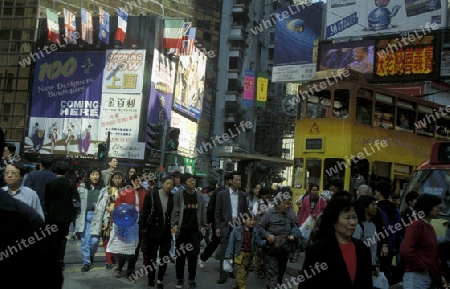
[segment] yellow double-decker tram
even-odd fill
[[[313,80],[309,83],[299,86],[298,91],[298,115],[295,126],[294,176],[293,183],[295,195],[301,194],[308,183],[318,184],[321,191],[327,189],[330,181],[338,179],[346,190],[351,190],[352,182],[352,171],[358,171],[368,184],[382,180],[392,182],[397,194],[409,178],[415,167],[429,157],[429,147],[437,140],[449,140],[450,120],[450,108],[415,97],[411,97],[382,87],[366,83],[363,75],[346,69],[318,72]]]

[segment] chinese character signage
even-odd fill
[[[391,80],[394,77],[424,77],[428,78],[436,76],[438,71],[436,64],[437,62],[436,58],[438,41],[436,33],[425,35],[421,35],[421,37],[415,37],[412,31],[410,34],[385,36],[376,38],[375,49],[375,70],[374,79],[379,80],[387,79]]]
[[[93,155],[96,150],[98,139],[98,121],[100,117],[101,101],[101,91],[105,58],[105,52],[81,52],[59,53],[55,52],[44,56],[36,61],[36,66],[33,84],[30,115],[30,129],[24,141],[25,151],[44,154],[85,155]]]
[[[264,72],[258,72],[257,75],[257,89],[256,93],[257,103],[257,107],[265,107],[266,105],[267,100],[268,80],[268,73]]]
[[[253,70],[245,70],[244,86],[243,99],[243,106],[252,106],[253,104],[254,94],[255,80],[256,72]]]
[[[103,93],[141,93],[142,91],[144,71],[145,53],[146,54],[145,50],[106,50],[106,59],[103,82]]]

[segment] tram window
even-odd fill
[[[311,159],[306,159],[306,172],[305,179],[304,183],[307,184],[309,183],[320,184],[320,179],[322,168],[322,163],[321,159],[315,159],[309,158]]]
[[[403,131],[412,132],[413,127],[414,113],[415,112],[407,110],[399,108],[398,108],[397,112],[397,116],[396,129],[399,130]]]
[[[435,116],[432,114],[419,113],[418,116],[418,120],[415,124],[416,129],[417,133],[418,134],[430,137],[433,137],[436,129],[435,124]]]
[[[358,97],[356,101],[356,117],[357,121],[364,124],[371,125],[372,105],[372,101],[367,99]]]
[[[394,107],[391,105],[386,104],[377,102],[375,107],[374,120],[374,126],[377,127],[381,127],[387,129],[393,129],[393,125]]]
[[[306,111],[306,117],[309,118],[326,118],[327,116],[331,101],[331,92],[327,90],[323,91],[318,92],[311,96],[308,96],[308,101]]]
[[[372,91],[367,89],[360,88],[357,93],[358,98],[359,97],[363,97],[371,100],[373,98],[372,95]]]
[[[450,133],[449,135],[450,125],[450,118],[444,118],[441,116],[437,121],[437,126],[436,137],[441,139],[448,140],[450,139]]]
[[[349,90],[335,90],[334,99],[334,106],[333,108],[334,116],[338,118],[347,118],[348,116],[349,94]]]
[[[346,162],[343,158],[328,158],[324,160],[324,164],[323,177],[324,175],[323,186],[324,190],[329,188],[328,187],[328,183],[333,180],[339,180],[342,184],[344,183],[345,175],[345,170],[348,164]]]
[[[304,159],[302,158],[294,158],[294,185],[293,183],[294,188],[302,188],[302,178],[304,166]]]

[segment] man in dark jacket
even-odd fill
[[[248,204],[246,194],[239,189],[241,185],[241,174],[235,171],[228,176],[229,188],[221,191],[217,193],[215,216],[215,224],[216,228],[215,230],[216,236],[221,238],[219,250],[221,258],[220,263],[220,277],[217,283],[220,284],[224,284],[229,274],[223,270],[223,261],[226,250],[228,246],[229,236],[233,227],[243,222],[239,220],[244,214],[248,214]],[[231,273],[229,277],[235,277]]]
[[[79,203],[80,201],[80,197],[75,184],[69,179],[64,177],[67,171],[68,171],[70,166],[68,162],[64,160],[60,160],[55,163],[54,168],[58,177],[45,185],[45,212],[47,212],[46,218],[46,222],[51,225],[56,225],[59,230],[50,236],[55,250],[58,254],[61,267],[63,270],[65,266],[64,260],[66,244],[67,242],[66,236],[68,235],[70,224],[75,217],[76,219],[76,211],[73,205],[73,198]]]
[[[24,183],[24,186],[28,187],[35,191],[39,197],[42,208],[45,214],[45,190],[46,184],[55,179],[56,179],[56,174],[52,170],[53,160],[49,157],[43,157],[40,162],[41,168],[43,167],[43,170],[36,170],[31,172],[26,179]]]

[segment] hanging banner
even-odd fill
[[[179,61],[175,87],[175,97],[173,105],[174,110],[193,118],[197,120],[200,118],[204,94],[204,87],[205,73],[207,57],[199,50],[194,46],[192,50],[192,55],[188,56],[180,56],[180,61]]]
[[[144,50],[106,50],[106,62],[104,71],[103,88],[103,93],[141,93],[142,91],[144,72],[144,66],[146,51]]]
[[[256,71],[254,70],[245,70],[244,86],[243,99],[243,106],[251,106],[253,105],[254,93],[255,81]]]
[[[105,65],[105,52],[79,52],[61,53],[53,52],[37,60],[33,84],[30,114],[30,129],[24,141],[25,151],[43,154],[92,155],[96,152],[96,144],[98,140],[98,121],[100,117],[101,99],[101,91],[103,75],[103,69]]]
[[[169,125],[171,121],[171,112],[172,114],[171,106],[173,99],[173,90],[175,79],[175,63],[156,49],[155,48],[153,60],[151,79],[151,85],[147,118],[147,123],[152,123],[161,124],[165,122]],[[148,134],[146,141],[149,140]]]
[[[257,75],[257,90],[256,94],[257,100],[257,107],[265,107],[266,105],[267,100],[268,84],[268,73],[266,72],[258,72]]]

